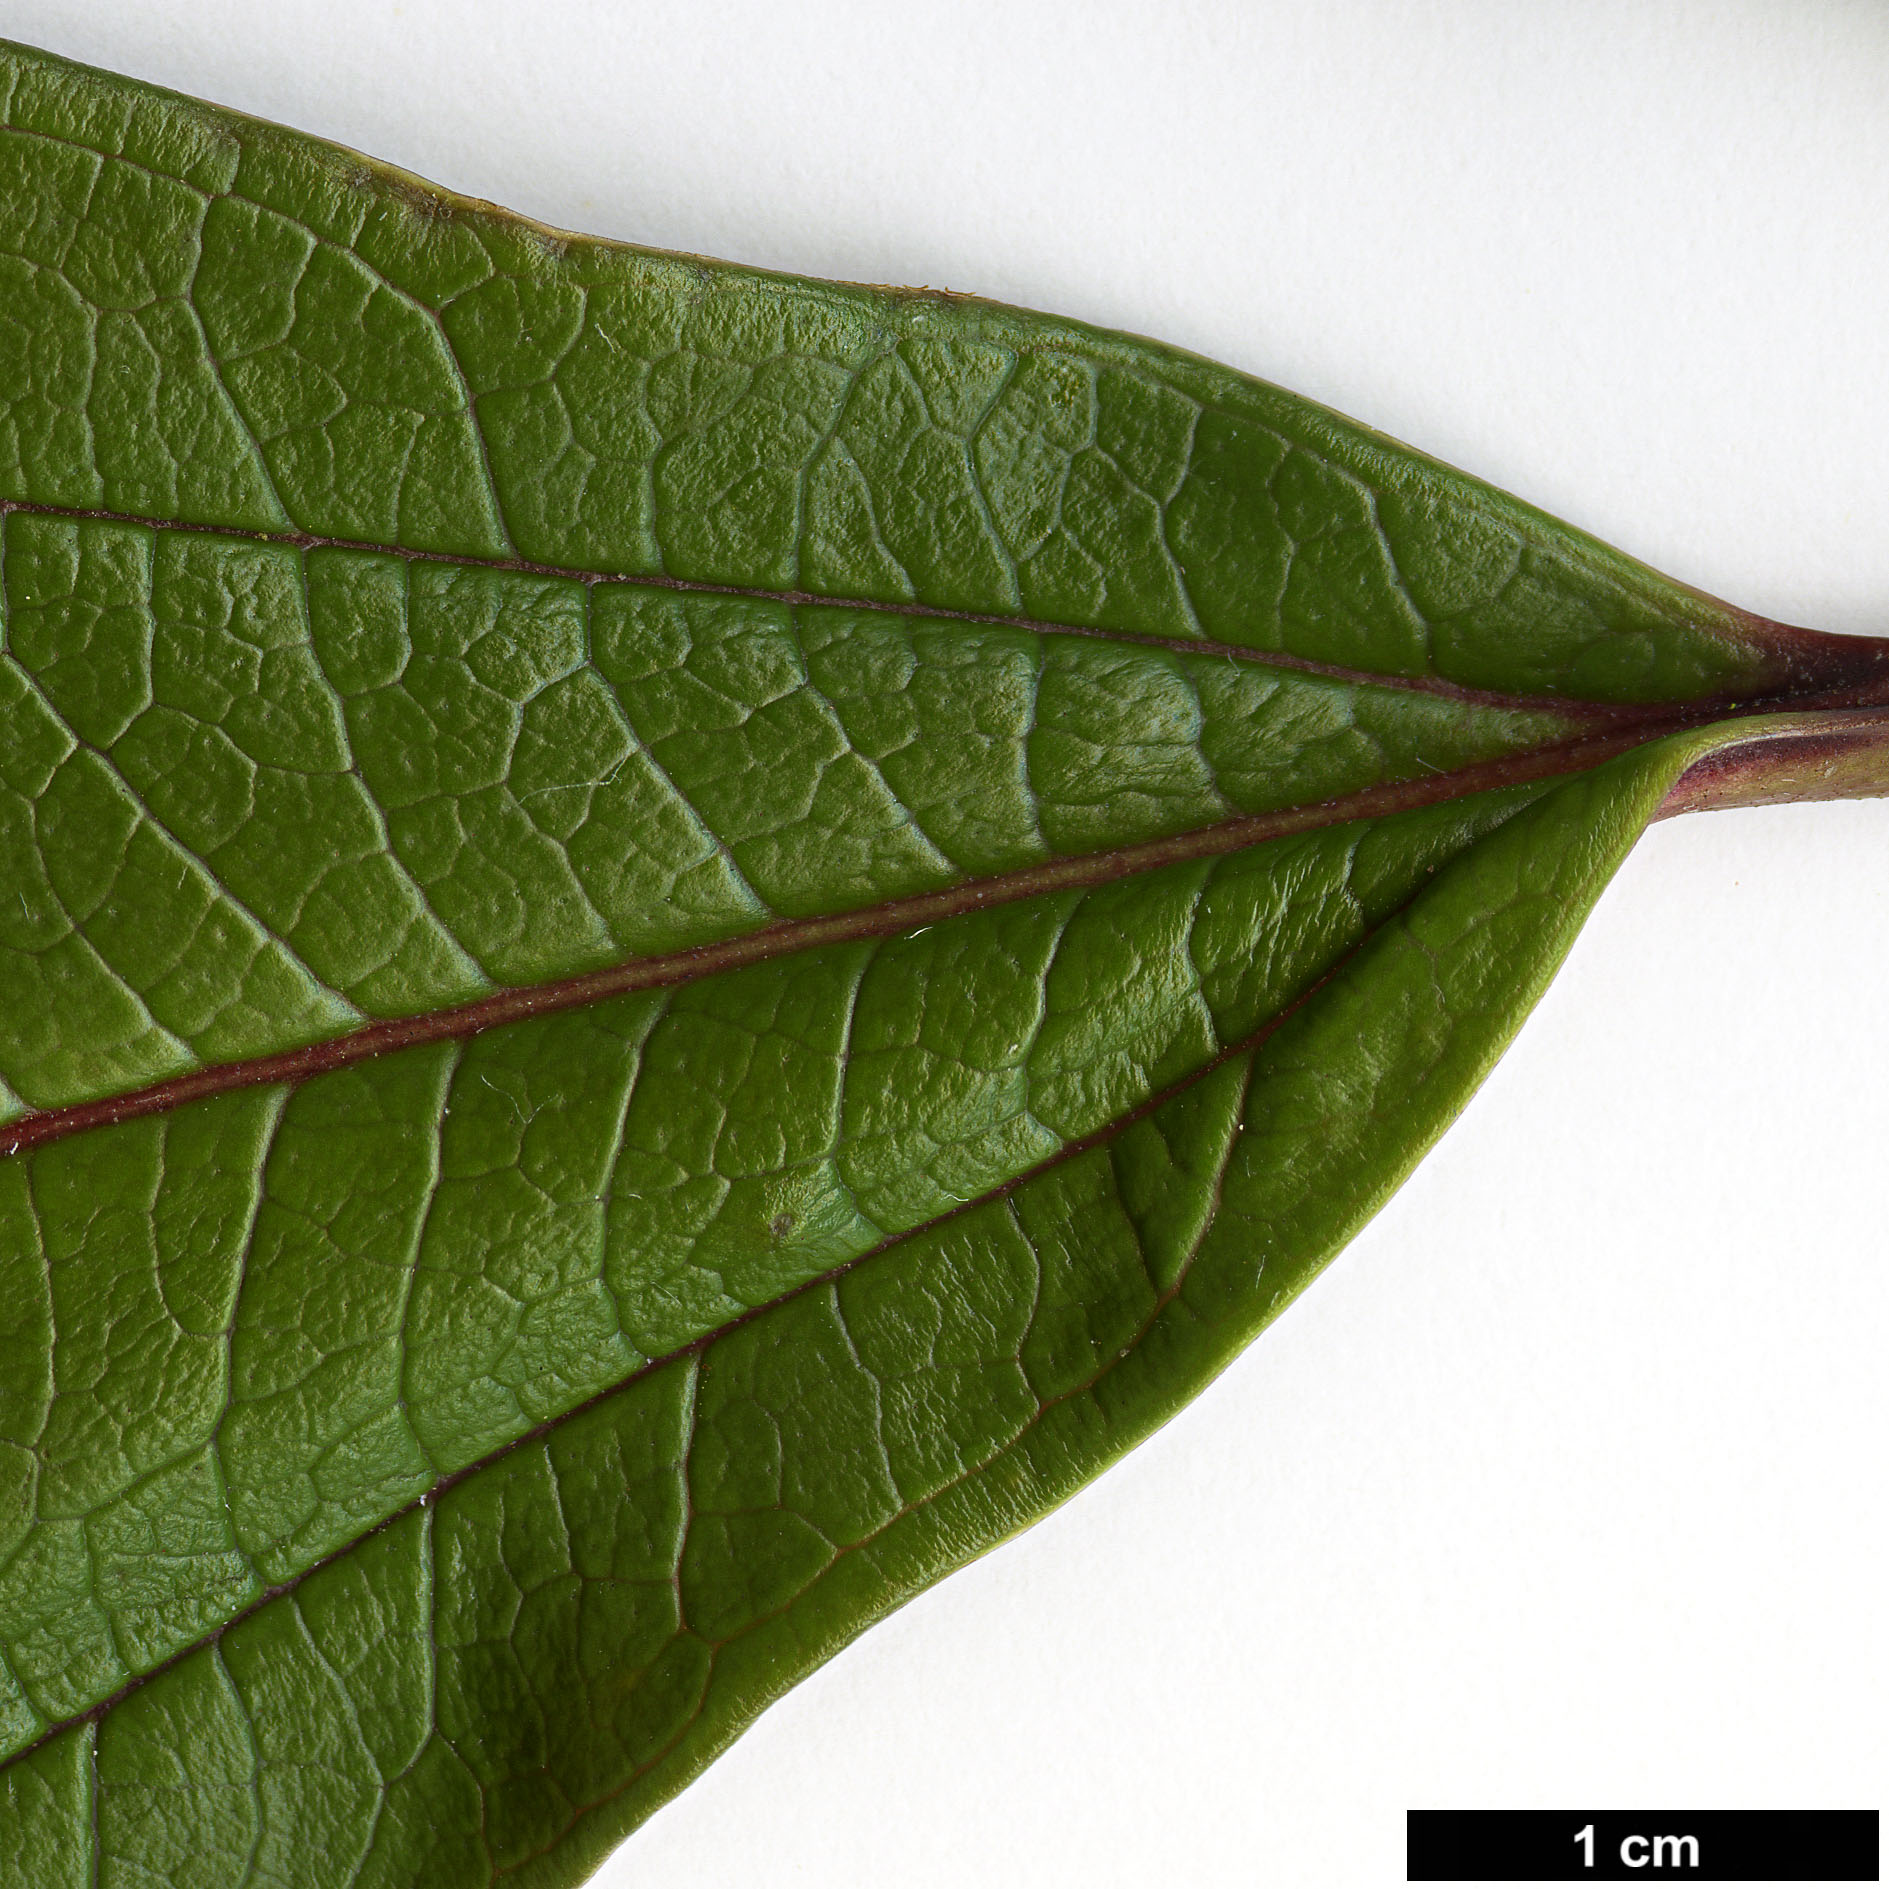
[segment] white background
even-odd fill
[[[1421,1805],[1879,1805],[1889,1768],[1883,1710],[1885,1178],[1889,1173],[1889,803],[1695,817],[1648,835],[1520,1042],[1418,1177],[1284,1322],[1157,1439],[1039,1528],[916,1602],[802,1687],[625,1848],[599,1880],[624,1885],[1378,1885],[1402,1880],[1403,1810]],[[1164,337],[1294,387],[1481,473],[1704,588],[1792,621],[1889,632],[1889,11],[1877,1],[1119,4],[518,0],[0,0],[0,32],[319,132],[560,225],[819,275],[955,287]]]

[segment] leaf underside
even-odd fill
[[[1054,1506],[1198,1391],[1342,1247],[1446,1126],[1529,1010],[1615,866],[1662,804],[1859,788],[1843,757],[1879,723],[1881,645],[1782,629],[1676,586],[1507,498],[1261,383],[1148,343],[957,298],[806,283],[551,233],[319,143],[15,47],[0,52],[0,1884],[569,1884],[798,1678],[892,1606]]]

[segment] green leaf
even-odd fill
[[[1884,645],[1784,629],[1675,585],[1501,495],[1272,388],[1153,344],[956,298],[800,282],[555,234],[306,139],[15,47],[0,53],[0,1882],[571,1883],[797,1679],[891,1607],[1059,1502],[1189,1399],[1335,1255],[1447,1125],[1513,1034],[1646,821],[1685,807],[1882,790]]]

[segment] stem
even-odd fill
[[[1770,716],[1755,720],[1688,768],[1667,795],[1656,818],[1683,813],[1796,802],[1889,796],[1889,708],[1876,707]]]

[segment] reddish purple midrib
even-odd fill
[[[773,589],[642,572],[608,572],[512,556],[488,556],[390,545],[329,535],[184,521],[100,508],[82,508],[0,497],[0,520],[10,513],[82,522],[101,522],[307,550],[334,549],[465,568],[506,571],[584,584],[652,587],[682,593],[747,599],[795,608],[817,607],[1004,628],[1035,636],[1072,636],[1289,671],[1347,685],[1425,694],[1475,707],[1555,715],[1596,726],[1637,721],[1650,712],[1671,712],[1676,704],[1606,704],[1573,696],[1490,690],[1430,675],[1388,673],[1323,662],[1280,651],[1198,637],[1164,636],[1032,617],[1020,612],[959,610],[917,601],[853,598],[794,589]],[[1766,691],[1788,694],[1858,687],[1880,678],[1889,681],[1889,641],[1828,634],[1789,626],[1703,598],[1714,610],[1729,610],[1739,625],[1737,635],[1771,667]],[[1733,695],[1712,697],[1721,710],[1736,706]]]
[[[127,1092],[34,1111],[0,1127],[0,1159],[84,1131],[166,1111],[234,1089],[301,1081],[397,1050],[476,1035],[493,1028],[643,990],[675,986],[785,954],[897,935],[976,910],[1063,891],[1083,891],[1175,863],[1211,858],[1292,834],[1405,812],[1480,793],[1582,772],[1640,743],[1708,717],[1669,715],[1416,780],[1389,783],[1323,802],[1242,816],[1183,833],[1087,855],[1058,857],[1034,866],[848,911],[779,922],[736,937],[621,963],[541,984],[507,987],[466,1003],[374,1022],[313,1043],[207,1066]]]
[[[373,1022],[316,1042],[200,1068],[121,1094],[37,1109],[0,1128],[0,1159],[78,1132],[161,1112],[232,1089],[305,1080],[400,1048],[473,1036],[491,1028],[637,991],[671,986],[794,951],[888,936],[992,905],[1060,891],[1088,889],[1179,861],[1208,858],[1313,828],[1390,815],[1477,793],[1582,771],[1657,736],[1716,720],[1793,709],[1851,710],[1889,702],[1889,639],[1826,636],[1737,612],[1746,642],[1767,658],[1778,688],[1761,699],[1714,696],[1680,704],[1626,705],[1480,691],[1435,678],[1386,676],[1203,639],[1167,638],[931,606],[726,586],[656,575],[607,574],[534,562],[400,548],[298,532],[268,532],[0,498],[0,513],[107,522],[308,549],[335,548],[473,568],[511,570],[588,583],[650,585],[688,592],[993,625],[1039,636],[1081,636],[1292,670],[1350,684],[1408,689],[1471,705],[1554,716],[1571,734],[1562,741],[1419,779],[1388,783],[1325,801],[1237,817],[1182,834],[1032,866],[846,912],[775,923],[744,935],[528,986],[505,987],[466,1003]]]

